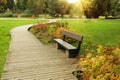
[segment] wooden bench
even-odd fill
[[[69,58],[75,58],[78,54],[80,50],[81,42],[82,44],[83,37],[84,36],[80,35],[66,31],[62,31],[63,36],[63,40],[61,39],[54,39],[54,40],[57,44],[57,48],[60,49],[64,50],[66,54],[68,57]],[[78,41],[78,46],[76,47],[65,41],[66,36],[67,37],[74,39]]]

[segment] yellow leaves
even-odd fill
[[[101,55],[96,55],[98,56],[93,55],[92,52],[87,54],[85,58],[81,58],[79,63],[80,63],[79,65],[81,66],[84,74],[83,73],[83,77],[84,75],[83,80],[120,80],[120,47],[115,47],[117,48],[111,47],[105,47],[101,45],[99,45],[98,47],[97,45],[97,50],[96,50],[97,52],[95,53],[101,53]]]
[[[91,58],[92,57],[92,53],[88,53],[86,57],[87,58]]]
[[[100,53],[103,51],[103,47],[104,46],[100,45],[98,46],[97,47],[97,52]]]
[[[113,50],[113,52],[116,56],[120,56],[120,48],[118,47],[117,46],[115,50]]]
[[[80,60],[78,65],[86,67],[90,66],[92,63],[90,59],[82,59]]]
[[[65,27],[58,27],[53,31],[52,36],[55,38],[62,38],[63,37],[62,32],[62,31],[66,30],[70,32],[74,32],[73,31],[71,28]]]
[[[56,29],[53,33],[53,37],[58,38],[62,38],[62,31],[66,29],[64,27],[60,27]]]

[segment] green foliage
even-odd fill
[[[116,11],[115,8],[116,10],[118,3],[119,5],[119,0],[85,0],[87,1],[81,0],[81,5],[82,3],[81,8],[81,9],[88,19],[89,18],[97,18],[101,15],[105,15],[106,17],[106,18],[111,15],[114,15]]]
[[[27,8],[30,12],[30,13],[35,15],[37,18],[39,15],[39,14],[43,13],[45,5],[44,0],[35,0],[37,1],[32,0],[28,0],[27,3]]]
[[[7,1],[5,0],[0,0],[0,13],[4,13],[6,9],[7,3]]]
[[[119,0],[113,0],[112,3],[111,7],[112,5],[111,9],[112,7],[111,14],[113,16],[115,16],[120,15],[120,5]]]
[[[17,1],[16,6],[16,11],[17,13],[21,13],[27,10],[27,11],[30,12],[25,14],[32,14],[36,16],[37,17],[39,17],[39,15],[45,13],[43,14],[47,14],[53,17],[59,17],[60,14],[62,18],[64,15],[64,14],[68,14],[69,13],[71,8],[68,6],[70,6],[66,0],[35,0],[37,1],[31,0],[15,0]]]
[[[14,0],[16,1],[15,4],[15,8],[17,12],[15,13],[18,13],[23,12],[26,8],[27,10],[27,1],[29,0]]]
[[[4,14],[0,14],[0,17],[13,17],[14,15],[8,8]]]
[[[119,0],[89,0],[83,1],[85,0],[78,0],[80,1],[76,3],[72,3],[70,4],[66,1],[68,0],[35,0],[37,1],[31,0],[15,0],[15,3],[14,0],[0,0],[0,13],[4,13],[7,9],[9,9],[13,12],[19,14],[23,14],[25,16],[29,16],[31,14],[35,16],[35,17],[39,17],[40,14],[47,14],[53,17],[60,17],[60,15],[63,19],[64,15],[71,15],[68,17],[77,17],[82,15],[82,13],[88,18],[98,18],[101,14],[103,17],[103,15],[107,17],[113,15],[111,16],[116,16],[120,14],[119,11],[120,13],[120,7],[119,7],[120,5]],[[26,10],[30,13],[24,13],[25,10],[26,12]]]
[[[13,10],[14,6],[14,0],[7,0],[7,8],[11,10]]]
[[[59,5],[58,4],[58,0],[49,0],[48,2],[47,0],[48,7],[47,11],[49,15],[53,16],[54,18],[56,16],[58,7]]]

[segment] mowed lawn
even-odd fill
[[[1,80],[1,76],[4,65],[6,58],[7,53],[9,48],[10,38],[10,33],[9,33],[12,28],[23,25],[34,23],[43,22],[47,20],[41,20],[33,19],[35,20],[29,19],[24,19],[26,20],[22,19],[18,20],[20,19],[0,19],[0,78]]]
[[[86,46],[90,44],[88,43],[91,43],[96,46],[99,45],[111,46],[115,46],[120,45],[120,20],[101,20],[94,19],[90,20],[67,20],[69,21],[65,20],[64,21],[64,22],[68,22],[68,26],[72,28],[76,33],[81,34],[84,36],[83,45]]]
[[[68,22],[68,26],[72,28],[76,33],[81,34],[84,36],[83,45],[83,46],[87,46],[91,43],[96,46],[99,45],[115,46],[120,45],[120,20],[101,20],[94,19],[90,20],[64,20],[59,22]],[[42,21],[40,20],[34,19],[36,20],[21,20],[17,19],[19,20],[9,19],[10,20],[5,19],[7,20],[0,20],[0,77],[2,73],[2,72],[6,57],[9,47],[10,39],[10,35],[9,33],[10,29],[14,28],[14,27],[23,25],[28,24],[39,22],[43,22],[43,19]]]

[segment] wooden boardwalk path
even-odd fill
[[[72,64],[72,61],[73,63],[75,59],[68,59],[64,53],[64,52],[57,50],[54,45],[43,45],[34,35],[27,31],[27,30],[30,25],[25,25],[27,26],[23,26],[15,28],[12,30],[11,31],[11,43],[9,51],[6,62],[2,76],[1,80],[77,80],[72,74],[72,70],[73,72],[76,68],[75,64]]]

